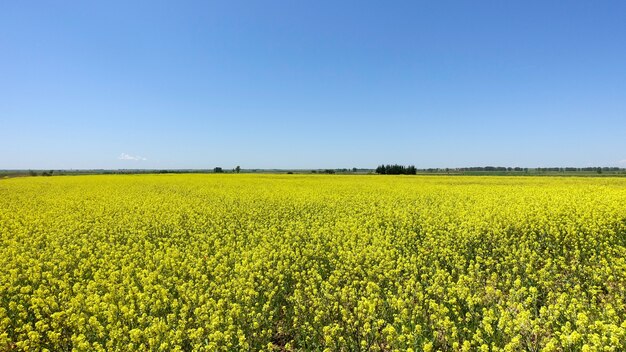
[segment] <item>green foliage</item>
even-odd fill
[[[412,165],[406,167],[402,165],[395,164],[393,165],[381,165],[377,167],[375,171],[379,174],[398,175],[402,174],[407,175],[415,175],[417,171],[416,167]]]

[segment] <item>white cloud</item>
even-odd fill
[[[620,164],[626,164],[626,159],[624,159],[617,162]]]
[[[143,161],[147,160],[147,158],[139,156],[135,156],[124,153],[121,153],[119,157],[117,158],[120,160],[130,160],[139,161]]]

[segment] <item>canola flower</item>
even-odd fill
[[[0,351],[233,351],[623,351],[626,345],[626,178],[573,178],[400,176],[242,175],[152,175],[78,176],[0,180]]]

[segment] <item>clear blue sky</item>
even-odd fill
[[[29,168],[211,168],[215,166],[253,168],[305,168],[374,167],[380,163],[414,164],[418,167],[505,166],[626,166],[626,1],[253,1],[1,1],[0,6],[0,169]]]

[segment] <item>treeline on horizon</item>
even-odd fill
[[[400,175],[431,174],[467,174],[480,173],[497,175],[508,174],[527,174],[531,175],[544,174],[574,174],[579,173],[587,175],[591,173],[597,174],[620,175],[626,174],[626,168],[614,167],[543,167],[531,168],[494,166],[449,168],[427,168],[419,169],[412,165],[407,166],[396,164],[381,164],[376,169],[362,168],[310,169],[244,169],[238,166],[232,169],[219,167],[203,169],[93,169],[25,170],[0,170],[0,178],[27,176],[48,176],[106,174],[174,174],[199,173],[283,173],[292,174],[296,173],[331,174],[363,174]]]
[[[380,165],[376,168],[375,172],[378,174],[397,175],[415,175],[417,172],[417,168],[412,165],[406,166],[395,164],[391,165]]]
[[[618,167],[543,167],[533,168],[511,167],[486,166],[482,167],[443,168],[435,168],[417,169],[414,165],[405,166],[396,164],[390,165],[381,164],[375,170],[376,174],[399,175],[414,175],[418,173],[444,173],[485,172],[500,173],[498,172],[513,173],[527,173],[531,172],[535,173],[556,172],[563,173],[586,172],[594,172],[600,174],[604,172],[618,172],[626,170]]]
[[[536,172],[596,172],[600,173],[604,171],[621,171],[625,169],[617,167],[541,167],[533,168],[511,167],[502,167],[487,166],[483,167],[473,167],[451,168],[437,168],[417,169],[421,172],[448,172],[452,171],[457,172],[527,172],[531,171]]]

